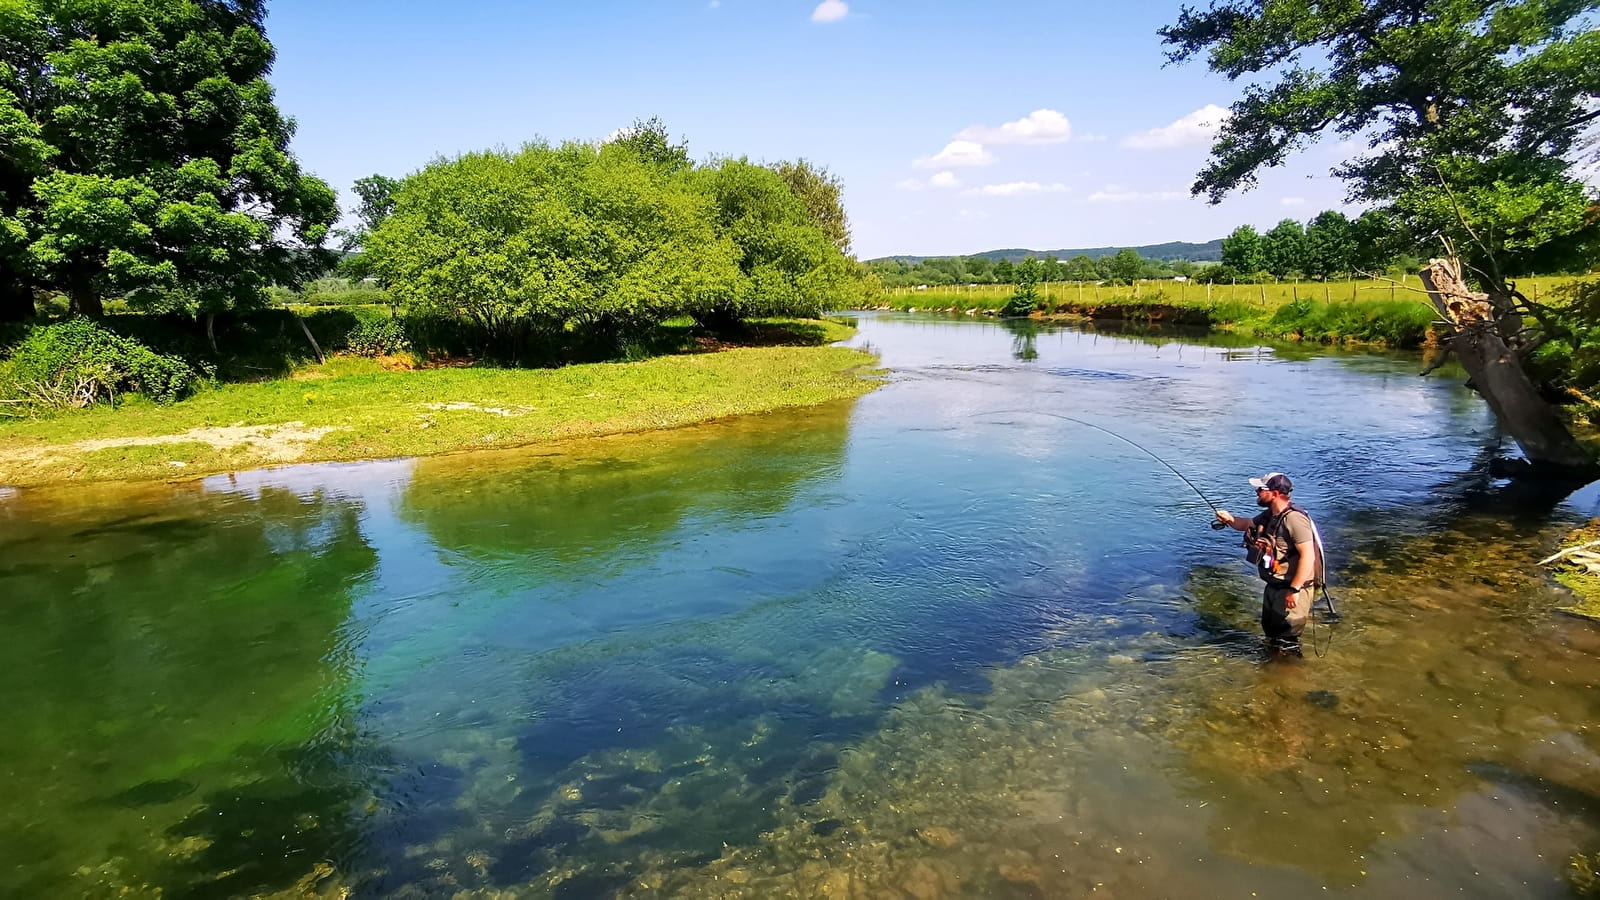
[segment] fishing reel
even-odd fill
[[[1213,519],[1210,525],[1212,531],[1219,531],[1229,527],[1226,523],[1220,520]]]

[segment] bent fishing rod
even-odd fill
[[[971,418],[983,415],[1023,414],[1052,417],[1068,421],[1097,430],[1132,446],[1156,461],[1180,479],[1216,513],[1220,513],[1220,508],[1212,501],[1189,479],[1180,471],[1148,448],[1129,438],[1096,423],[1068,415],[1037,410],[1011,409],[987,411],[972,414]],[[1335,605],[1334,598],[1329,594],[1325,585],[1320,585],[1318,592],[1326,605],[1332,621],[1337,621],[1341,618]],[[1311,524],[1319,557],[1325,559],[1325,553],[1320,532],[1313,520]],[[1220,531],[1230,526],[1217,517],[1211,523],[1211,529]],[[1315,635],[1313,634],[1313,648],[1315,652]],[[1314,609],[1316,600],[1311,602]]]
[[[1144,453],[1178,477],[1216,513],[1221,513],[1220,508],[1205,495],[1195,484],[1176,468],[1149,449],[1133,440],[1095,423],[1068,415],[1035,410],[1018,410],[987,411],[973,415],[1027,414],[1052,417],[1076,423],[1099,431],[1130,445]],[[1228,526],[1218,517],[1211,522],[1212,530],[1222,530]]]

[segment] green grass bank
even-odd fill
[[[1192,282],[1146,282],[1121,286],[1099,285],[1089,282],[1061,282],[1038,285],[1037,319],[1089,319],[1206,327],[1269,338],[1337,343],[1354,342],[1413,348],[1425,343],[1435,315],[1414,275],[1397,282],[1374,280],[1264,284],[1204,284]],[[1016,290],[1010,284],[892,289],[876,300],[876,309],[996,316]],[[1556,287],[1574,280],[1568,276],[1523,279],[1518,287],[1535,299],[1550,300]]]
[[[429,455],[469,449],[512,447],[572,437],[595,436],[677,427],[720,418],[823,403],[868,393],[879,383],[867,376],[876,359],[866,352],[828,345],[851,336],[855,329],[831,320],[768,324],[761,346],[706,345],[702,351],[655,357],[640,361],[579,364],[549,370],[468,366],[409,369],[404,358],[333,357],[325,363],[298,366],[288,376],[250,383],[223,384],[178,403],[162,406],[139,397],[41,418],[0,420],[0,484],[24,486],[66,482],[184,478],[269,465]]]

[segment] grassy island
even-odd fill
[[[549,369],[523,369],[468,366],[412,369],[408,359],[341,356],[298,368],[287,378],[215,387],[176,404],[161,405],[139,396],[49,417],[0,421],[0,484],[35,485],[60,482],[175,478],[280,464],[428,455],[468,449],[512,447],[551,440],[677,427],[734,415],[758,413],[858,396],[877,386],[864,372],[875,360],[868,352],[827,345],[851,336],[853,329],[837,322],[793,320],[753,329],[744,345],[720,343],[691,352],[631,362],[604,362]]]

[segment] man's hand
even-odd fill
[[[1296,601],[1297,591],[1290,589],[1285,596],[1285,604],[1286,610],[1292,610],[1296,608]]]
[[[1225,525],[1229,526],[1233,526],[1235,517],[1227,510],[1215,510],[1216,518]]]

